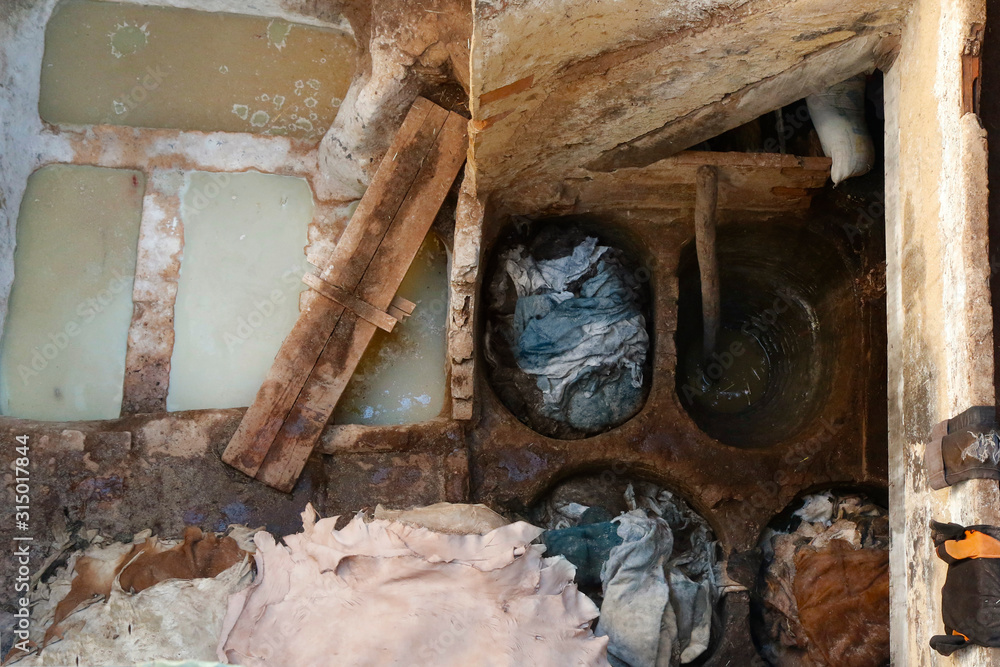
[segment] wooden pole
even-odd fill
[[[696,246],[701,282],[703,325],[703,351],[706,359],[715,349],[720,325],[721,309],[718,263],[716,248],[716,234],[718,190],[718,171],[716,167],[706,165],[699,168],[696,175],[695,224]]]

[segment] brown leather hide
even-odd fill
[[[795,555],[796,572],[794,586],[800,621],[809,640],[809,655],[814,661],[833,667],[880,667],[889,663],[889,552],[881,549],[854,549],[844,540],[833,540],[821,550],[806,548]]]
[[[136,560],[121,571],[119,581],[123,590],[136,593],[168,579],[187,579],[215,577],[242,559],[243,553],[233,539],[229,537],[218,538],[214,533],[203,534],[197,527],[189,527],[185,530],[184,542],[169,550],[156,552],[150,550],[144,551]]]
[[[76,563],[70,592],[56,607],[52,623],[46,632],[43,643],[47,645],[54,635],[62,637],[59,624],[83,603],[96,597],[108,598],[116,576],[123,590],[136,593],[168,579],[188,579],[214,577],[244,558],[244,553],[231,537],[218,537],[213,533],[203,533],[198,527],[187,527],[184,534],[184,541],[168,550],[155,538],[149,538],[144,543],[134,545],[130,551],[114,562],[83,556]]]

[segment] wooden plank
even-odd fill
[[[621,169],[610,173],[586,172],[584,178],[570,180],[568,197],[575,199],[590,210],[610,209],[623,210],[688,210],[694,208],[696,195],[696,173],[701,166],[716,166],[719,174],[718,210],[761,211],[790,211],[809,207],[813,190],[823,187],[829,176],[830,159],[822,157],[801,157],[783,154],[712,152],[690,151],[654,163],[646,167]]]
[[[373,180],[352,217],[352,222],[360,216],[361,220],[378,220],[378,227],[371,227],[369,221],[359,225],[349,224],[329,257],[329,265],[322,274],[323,280],[352,291],[364,273],[373,254],[397,212],[421,166],[426,155],[437,144],[437,135],[450,115],[446,110],[422,98],[417,98],[410,112],[423,113],[426,108],[426,121],[420,128],[419,145],[410,145],[408,141],[394,141],[385,155]],[[383,171],[388,176],[383,179],[378,178]],[[369,195],[374,187],[376,192]]]
[[[386,311],[398,321],[404,320],[412,314],[415,308],[415,304],[406,299],[396,295]]]
[[[963,51],[962,58],[962,113],[973,113],[979,115],[981,98],[982,50],[985,28],[982,23],[974,23],[970,27]]]
[[[451,417],[457,420],[469,420],[473,418],[476,361],[474,351],[474,331],[478,294],[477,286],[481,267],[483,228],[485,213],[483,202],[478,197],[473,175],[467,171],[460,190],[457,203],[450,284],[450,296],[448,326],[448,355],[450,362],[450,391],[452,403]]]
[[[392,331],[397,320],[386,312],[379,310],[367,303],[355,297],[350,293],[334,285],[327,283],[314,274],[306,273],[303,277],[303,282],[324,297],[346,308],[379,328],[388,332]]]
[[[436,145],[438,133],[448,116],[448,112],[419,97],[408,114],[331,257],[332,264],[323,270],[323,279],[346,288],[355,288],[386,230],[402,204],[426,154]],[[343,313],[343,307],[317,296],[305,299],[304,307],[292,331],[285,339],[266,378],[222,456],[223,461],[251,476],[256,474],[284,420]],[[401,153],[408,158],[398,162],[395,158]],[[366,258],[351,259],[366,253]]]
[[[282,490],[291,489],[356,366],[375,329],[347,313],[340,322],[278,436],[257,476],[259,480]],[[428,158],[383,242],[354,294],[377,307],[391,302],[393,293],[403,278],[465,158],[467,144],[465,119],[453,114],[442,132],[440,150]],[[344,338],[364,339],[362,344],[344,342]]]
[[[387,309],[387,313],[397,321],[403,321],[410,315],[392,305],[391,306]]]
[[[375,326],[347,311],[338,323],[324,351],[279,431],[256,476],[258,480],[281,491],[290,492],[294,486],[339,399],[348,383],[375,331]]]
[[[691,72],[701,70],[707,52],[718,53],[716,45],[698,55],[671,83],[678,86],[678,78],[686,78],[697,86],[711,85],[719,92],[704,97],[704,90],[691,89],[671,100],[665,100],[659,111],[668,122],[655,129],[635,131],[635,139],[607,147],[595,142],[585,147],[576,147],[577,153],[603,151],[593,162],[578,154],[565,157],[594,170],[610,170],[616,167],[645,165],[696,145],[863,72],[871,71],[875,64],[875,52],[884,35],[897,33],[903,5],[898,3],[900,14],[889,12],[872,21],[873,14],[866,15],[864,29],[839,34],[835,42],[806,38],[800,43],[784,42],[794,50],[804,47],[800,56],[787,59],[791,52],[779,47],[783,54],[765,65],[759,54],[751,56],[728,54],[712,62],[711,69],[694,78]],[[808,1],[785,4],[781,10],[771,3],[758,2],[759,14],[745,6],[740,11],[771,19],[793,7],[804,13],[817,10],[818,5]],[[732,57],[752,60],[755,73],[770,70],[766,76],[756,75],[738,82],[746,73],[738,64],[733,68],[721,64]],[[827,4],[823,10],[826,30],[834,31],[837,20],[828,10],[843,17],[842,8]],[[805,24],[816,20],[816,15],[781,26],[805,36]],[[496,148],[490,147],[489,155],[481,155],[480,169],[484,176],[496,159]],[[568,124],[564,121],[548,130],[563,139]],[[895,27],[874,27],[891,16]],[[532,120],[537,123],[552,117],[540,112]],[[782,40],[772,35],[762,39],[772,45]],[[594,109],[603,107],[598,104],[587,108],[587,115],[599,115]],[[737,20],[736,26],[749,30],[749,21]],[[864,12],[859,5],[872,5],[866,1],[846,11]],[[579,118],[569,126],[579,127],[586,122]],[[749,32],[739,38],[750,44]],[[712,31],[704,31],[698,39],[703,39]],[[534,151],[545,150],[536,144]]]
[[[346,312],[339,321],[329,342],[308,379],[258,472],[257,479],[285,492],[292,489],[375,330],[374,325]],[[386,308],[392,303],[395,291],[403,279],[465,159],[467,150],[466,119],[452,113],[442,130],[437,150],[431,152],[368,267],[354,295],[377,308]]]
[[[415,308],[415,304],[412,302],[396,294],[390,304],[390,307],[398,309],[408,315],[412,314]]]
[[[388,307],[395,295],[395,291],[407,272],[466,158],[468,142],[466,132],[467,120],[456,114],[452,114],[441,133],[440,148],[434,160],[429,159],[414,185],[414,196],[408,196],[399,210],[400,225],[394,223],[386,234],[384,243],[375,254],[364,277],[355,292],[358,297],[380,308]],[[385,290],[385,283],[393,286],[391,290]]]

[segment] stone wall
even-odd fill
[[[975,113],[963,113],[962,60],[975,25],[984,23],[985,4],[979,0],[918,0],[903,30],[899,55],[886,76],[886,204],[890,483],[893,664],[918,666],[940,664],[999,665],[1000,655],[984,649],[969,650],[951,659],[943,659],[927,647],[931,635],[943,633],[939,593],[947,567],[935,557],[928,527],[930,519],[968,524],[1000,522],[1000,493],[995,482],[971,481],[937,492],[929,490],[923,454],[932,426],[974,405],[994,405],[992,311],[988,285],[986,136]]]

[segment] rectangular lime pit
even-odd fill
[[[335,117],[355,70],[355,47],[352,35],[330,29],[291,23],[284,20],[87,0],[69,0],[57,8],[47,27],[41,79],[40,116],[46,121],[58,124],[108,124],[188,130],[246,132],[286,136],[318,142]]]
[[[410,317],[396,324],[392,332],[378,331],[367,348],[334,413],[332,423],[339,424],[389,425],[415,423],[438,417],[442,413],[446,391],[446,339],[448,292],[448,258],[445,246],[432,231],[425,239],[396,294],[416,303],[416,308]]]
[[[253,400],[281,344],[297,320],[303,273],[311,270],[304,252],[313,211],[312,193],[304,179],[255,173],[189,172],[181,194],[181,218],[184,229],[184,246],[174,317],[175,340],[172,354],[167,411],[245,407]],[[392,332],[379,331],[369,346],[333,416],[333,423],[380,425],[413,423],[435,418],[442,412],[446,390],[446,319],[448,295],[448,258],[444,243],[432,232],[425,240],[398,292],[417,305],[413,315],[396,324]]]
[[[142,172],[70,165],[54,165],[40,169],[30,177],[20,211],[16,233],[15,274],[0,351],[0,413],[6,416],[49,421],[117,419],[121,409],[128,330],[132,317],[132,287],[145,181]]]
[[[184,227],[184,247],[174,317],[175,339],[172,356],[167,407],[169,411],[250,406],[281,344],[299,316],[299,294],[305,287],[301,280],[308,267],[304,250],[313,213],[312,192],[304,179],[251,172],[233,173],[189,172],[181,196],[181,217]]]

